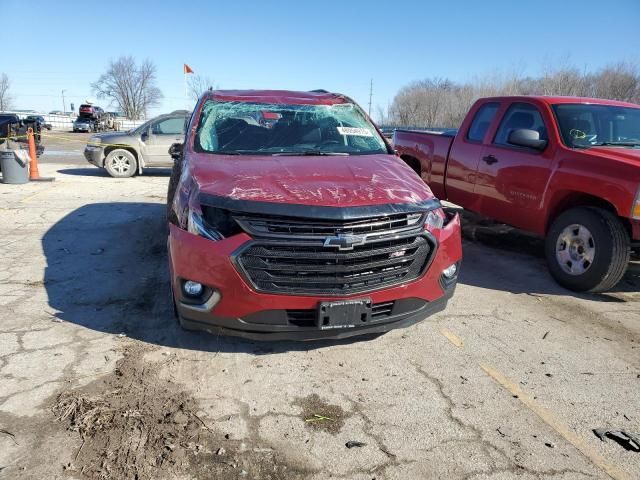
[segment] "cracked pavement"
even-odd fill
[[[219,448],[237,441],[236,457],[270,451],[265,457],[285,470],[229,465],[228,478],[393,479],[577,479],[640,478],[640,455],[596,438],[591,430],[603,426],[640,432],[640,265],[634,263],[617,291],[604,295],[573,295],[554,284],[547,273],[539,242],[513,233],[482,232],[464,243],[465,255],[461,283],[447,310],[414,326],[373,338],[333,342],[294,343],[288,342],[263,343],[181,331],[172,317],[166,268],[164,203],[169,171],[163,170],[119,181],[82,164],[45,163],[40,173],[57,177],[56,182],[0,187],[0,306],[0,478],[83,478],[81,472],[62,468],[75,460],[81,444],[79,436],[54,419],[51,407],[60,393],[78,390],[114,372],[126,349],[134,345],[145,346],[144,362],[155,365],[159,379],[179,385],[198,404],[198,416],[220,435]],[[314,397],[343,412],[344,425],[335,432],[305,423],[303,404]],[[164,472],[154,478],[202,478],[188,473]],[[501,381],[488,374],[483,364],[500,373]],[[347,441],[361,441],[367,445],[346,449]],[[513,394],[514,388],[525,393],[528,401]]]

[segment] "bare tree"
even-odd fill
[[[156,69],[154,64],[147,59],[138,66],[132,56],[123,56],[110,62],[107,70],[96,82],[91,85],[94,92],[99,98],[107,98],[116,106],[130,119],[145,118],[149,108],[159,105],[163,96],[161,91],[156,85]]]
[[[0,111],[4,111],[9,110],[13,107],[13,99],[9,92],[11,84],[9,78],[5,72],[0,75]]]
[[[614,65],[606,67],[601,70],[593,82],[593,95],[598,97],[615,99],[625,101],[636,102],[640,101],[640,73],[637,67],[626,63],[619,63]]]
[[[526,77],[516,71],[506,75],[494,75],[475,79],[462,85],[446,79],[434,78],[411,83],[398,91],[388,111],[388,122],[393,125],[423,127],[458,127],[475,100],[482,97],[504,95],[555,95],[588,96],[640,103],[640,71],[636,65],[628,63],[619,63],[607,66],[595,72],[582,71],[564,62],[561,67],[546,66],[540,77]]]
[[[195,75],[190,75],[188,82],[188,91],[189,95],[194,102],[197,101],[204,92],[211,88],[213,88],[214,82],[210,77],[206,76],[202,76],[198,74],[193,74]]]

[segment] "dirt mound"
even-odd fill
[[[239,439],[232,439],[213,425],[205,423],[197,414],[197,402],[178,385],[157,375],[161,364],[146,362],[143,357],[149,347],[135,346],[126,349],[114,373],[77,390],[60,394],[52,408],[57,419],[65,424],[67,429],[78,433],[82,441],[72,463],[64,467],[70,472],[94,479],[128,478],[140,480],[166,478],[213,478],[224,480],[242,477],[268,479],[298,478],[305,473],[287,464],[270,448],[259,441],[246,443]]]
[[[169,381],[159,381],[153,366],[142,361],[143,348],[133,348],[126,351],[114,374],[83,389],[60,394],[52,410],[58,419],[67,423],[70,430],[78,432],[83,442],[71,468],[91,478],[135,478],[140,479],[157,477],[159,470],[178,472],[184,469],[190,461],[189,454],[196,454],[215,439],[213,434],[195,412],[195,402]]]

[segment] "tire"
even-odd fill
[[[119,178],[125,178],[132,177],[137,172],[137,161],[134,155],[130,151],[122,149],[117,149],[110,152],[105,159],[104,166],[107,171],[112,177]]]
[[[568,210],[560,214],[552,223],[545,240],[545,252],[550,272],[559,284],[573,291],[598,293],[610,290],[621,280],[625,273],[630,259],[630,241],[628,233],[619,218],[609,211],[594,207],[581,207]]]

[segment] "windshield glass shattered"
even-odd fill
[[[594,146],[629,147],[640,147],[640,108],[622,107],[606,105],[586,104],[558,104],[553,106],[558,122],[562,138],[566,145],[573,148],[586,148]]]
[[[225,154],[268,155],[357,155],[383,153],[388,153],[386,145],[374,127],[358,107],[351,103],[328,105],[298,105],[207,101],[203,108],[198,124],[194,148],[201,152]]]

